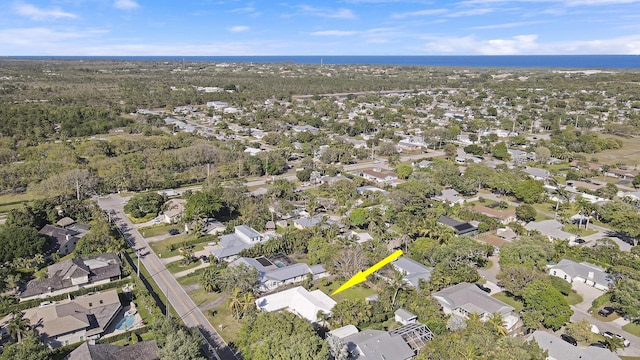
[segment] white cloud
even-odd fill
[[[297,6],[303,13],[320,17],[330,18],[347,19],[352,19],[356,18],[355,14],[351,10],[343,8],[336,9],[322,8],[313,7],[304,5]]]
[[[339,37],[346,36],[350,36],[358,34],[360,32],[355,31],[351,31],[333,30],[327,30],[323,31],[318,31],[310,33],[310,35],[317,36],[335,36]]]
[[[479,26],[470,27],[469,29],[476,30],[495,29],[510,28],[525,26],[543,23],[546,21],[525,21],[523,22],[514,22],[498,24],[493,24],[489,25]]]
[[[16,12],[21,15],[29,17],[33,20],[46,20],[62,18],[76,18],[76,15],[68,12],[63,11],[58,8],[46,9],[42,9],[30,4],[23,3],[19,3],[14,6]]]
[[[420,49],[424,54],[435,55],[559,55],[620,54],[635,54],[640,53],[640,34],[629,36],[581,41],[562,41],[540,42],[536,34],[520,35],[509,38],[499,39],[478,39],[472,36],[458,37],[445,37],[429,36],[425,38],[427,42]]]
[[[460,11],[448,14],[447,16],[452,17],[473,16],[482,15],[493,12],[495,10],[491,8],[476,8],[478,9],[473,9]]]
[[[425,16],[436,15],[442,14],[447,12],[449,10],[445,9],[427,9],[423,10],[415,11],[411,12],[395,13],[391,15],[392,18],[401,19],[409,17]]]
[[[228,31],[236,33],[243,32],[250,30],[250,27],[246,26],[234,26],[227,28]]]
[[[116,8],[125,10],[134,9],[139,7],[139,4],[134,0],[115,0],[114,5]]]

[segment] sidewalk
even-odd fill
[[[201,262],[201,264],[193,268],[180,272],[174,274],[172,275],[176,278],[179,278],[190,274],[196,271],[196,270],[204,268],[209,266],[210,264],[211,263],[207,263]]]

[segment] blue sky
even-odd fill
[[[215,56],[230,55],[522,55],[533,54],[640,54],[640,0],[473,0],[451,1],[403,0],[354,0],[291,2],[272,1],[158,0],[2,0],[3,9],[0,13],[0,55],[74,55],[78,56],[125,55]]]

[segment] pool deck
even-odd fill
[[[104,338],[109,337],[123,333],[135,329],[143,327],[141,318],[139,313],[134,314],[134,324],[131,328],[127,328],[127,330],[121,330],[116,328],[119,322],[125,317],[125,313],[131,309],[135,309],[132,304],[129,306],[123,307],[106,330],[101,337]]]

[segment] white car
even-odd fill
[[[601,334],[604,336],[610,338],[617,337],[615,338],[621,339],[624,346],[625,347],[629,347],[630,345],[630,341],[618,334],[615,334],[609,331],[606,331]]]

